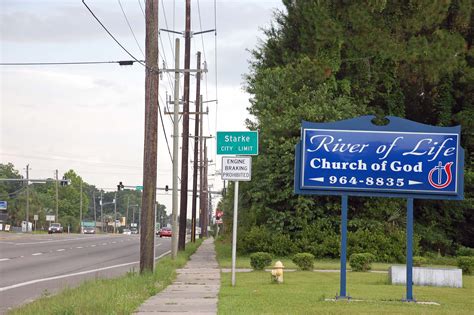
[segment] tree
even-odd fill
[[[254,50],[250,73],[246,78],[246,89],[252,96],[249,111],[254,117],[247,122],[248,129],[260,131],[260,155],[253,159],[253,178],[258,179],[241,185],[240,202],[242,228],[249,229],[254,225],[262,225],[271,230],[289,234],[295,241],[302,238],[306,230],[325,217],[333,218],[336,224],[340,213],[339,198],[294,196],[293,188],[294,147],[299,138],[301,120],[327,122],[369,114],[377,115],[379,124],[385,115],[395,115],[424,123],[443,126],[462,124],[462,144],[466,151],[466,157],[474,156],[474,92],[474,79],[472,39],[472,2],[463,0],[453,1],[417,1],[395,2],[381,1],[357,2],[284,0],[286,12],[276,12],[273,26],[265,31],[266,39]],[[465,171],[466,200],[462,202],[444,202],[416,201],[416,230],[421,236],[421,242],[425,250],[436,250],[443,238],[449,241],[442,246],[446,252],[452,252],[456,243],[474,247],[474,236],[472,208],[474,195],[473,162],[467,157]],[[351,198],[351,208],[358,212],[349,211],[350,219],[368,223],[351,226],[355,234],[362,229],[379,229],[381,234],[399,235],[398,231],[405,226],[395,224],[400,216],[404,217],[404,200],[361,198]],[[226,213],[232,210],[229,193],[223,203]],[[433,237],[422,234],[429,227]],[[466,232],[460,233],[460,227],[464,227]]]

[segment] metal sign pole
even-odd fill
[[[339,299],[349,298],[346,293],[346,270],[347,236],[347,225],[348,203],[348,195],[342,195],[341,224],[341,242],[340,275],[340,296],[336,297]]]
[[[234,183],[235,187],[234,196],[234,205],[233,226],[233,231],[232,252],[232,286],[235,286],[235,280],[236,258],[236,251],[237,233],[237,229],[238,207],[238,199],[239,181],[235,181]]]
[[[407,198],[407,212],[406,241],[406,302],[414,302],[413,293],[413,198]]]

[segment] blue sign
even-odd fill
[[[6,210],[7,208],[7,201],[0,201],[0,210]]]
[[[464,152],[460,145],[460,127],[440,127],[430,126],[395,117],[388,117],[390,124],[383,126],[372,125],[372,116],[365,116],[349,120],[332,123],[302,123],[302,138],[296,149],[295,192],[303,194],[346,194],[350,195],[408,197],[439,199],[463,199],[463,174]]]

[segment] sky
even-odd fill
[[[26,177],[26,164],[30,166],[30,179],[53,178],[56,168],[61,175],[72,169],[88,183],[107,190],[113,190],[120,180],[126,186],[142,185],[143,168],[145,91],[144,86],[145,68],[136,62],[133,66],[121,66],[117,64],[37,66],[0,66],[0,163],[11,163]],[[244,92],[244,74],[249,72],[250,50],[254,49],[260,40],[265,39],[262,29],[269,27],[275,10],[284,10],[279,0],[216,0],[215,10],[213,0],[192,0],[192,30],[196,32],[217,29],[217,36],[213,32],[193,36],[191,43],[191,68],[196,68],[196,52],[201,51],[208,70],[200,84],[204,101],[219,100],[207,103],[209,114],[204,116],[204,135],[215,136],[216,131],[236,131],[245,130],[250,95]],[[0,63],[101,61],[115,61],[132,59],[99,25],[80,0],[1,0],[0,5]],[[87,5],[124,47],[137,59],[144,60],[145,36],[144,0],[86,0]],[[170,115],[163,115],[164,124],[159,123],[157,187],[172,186],[172,165],[165,138],[167,138],[172,153],[172,134],[173,126]],[[184,27],[185,0],[159,0],[159,28],[182,32]],[[161,30],[159,44],[161,67],[174,68],[174,44],[176,36],[181,40],[180,65],[184,65],[184,37]],[[223,184],[219,174],[221,157],[216,155],[215,138],[208,142],[209,157],[212,161],[209,167],[209,182],[212,190],[222,190]],[[174,77],[164,74],[160,81],[160,108],[165,111],[165,99],[173,94]],[[157,201],[167,207],[167,213],[171,212],[172,192],[157,191]],[[191,76],[190,101],[195,99],[195,78]],[[190,166],[188,187],[192,187],[192,166]],[[190,131],[194,134],[194,121],[190,120]],[[190,213],[191,198],[188,198],[188,217]],[[180,95],[183,91],[183,78],[181,78]],[[213,198],[213,207],[217,205],[218,198]],[[194,145],[190,140],[190,151]],[[191,112],[195,104],[190,104]]]

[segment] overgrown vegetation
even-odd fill
[[[473,2],[464,0],[412,2],[369,1],[364,3],[333,1],[285,1],[286,10],[276,13],[273,25],[265,31],[266,37],[254,51],[250,72],[246,78],[246,89],[252,96],[249,112],[254,117],[247,122],[248,129],[259,130],[260,140],[259,155],[253,158],[252,170],[254,181],[241,183],[239,197],[239,252],[244,254],[259,251],[288,256],[298,252],[308,252],[319,258],[339,257],[340,198],[328,196],[298,196],[293,194],[294,147],[299,139],[301,121],[327,122],[367,115],[376,115],[379,119],[390,114],[423,123],[440,126],[462,125],[461,145],[465,148],[465,201],[443,201],[415,200],[415,255],[428,256],[439,251],[442,257],[453,255],[460,246],[474,247],[474,132],[474,95]],[[369,252],[375,255],[377,261],[392,262],[404,262],[405,256],[406,200],[394,198],[371,198],[349,197],[348,253]],[[232,182],[220,207],[226,213],[224,220],[226,231],[231,231],[233,193]]]
[[[47,292],[39,299],[22,307],[12,310],[9,314],[13,315],[28,314],[82,314],[86,315],[93,314],[131,314],[148,298],[160,292],[174,280],[176,276],[175,270],[184,266],[190,257],[201,244],[202,240],[196,240],[196,243],[188,243],[184,252],[179,252],[176,260],[174,261],[169,257],[162,258],[156,263],[155,272],[153,273],[142,274],[132,271],[121,277],[113,279],[95,280],[88,281],[75,288],[68,288],[59,294],[50,296]]]

